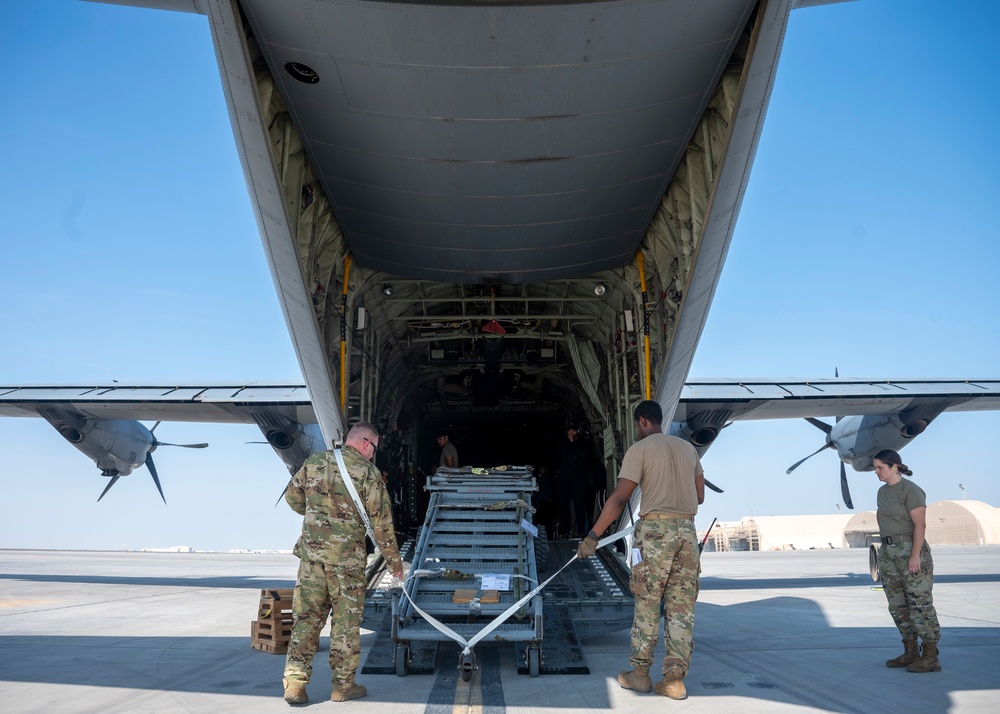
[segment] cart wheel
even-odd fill
[[[404,644],[397,644],[395,648],[395,672],[397,676],[403,677],[407,675],[409,666],[410,652],[409,646]]]
[[[540,673],[540,649],[536,647],[527,647],[527,661],[529,676],[534,677],[538,677]]]
[[[461,677],[464,682],[468,682],[471,680],[473,672],[475,668],[475,656],[471,652],[467,654],[464,653],[460,655],[459,664],[459,669],[461,673]]]
[[[874,543],[870,545],[869,552],[869,560],[870,572],[872,579],[876,582],[880,580],[879,551],[879,544]]]

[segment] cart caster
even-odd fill
[[[410,650],[409,645],[401,644],[397,644],[395,648],[394,658],[395,664],[395,672],[397,676],[404,677],[408,674],[410,655]]]
[[[458,667],[460,671],[462,681],[467,682],[471,680],[473,673],[476,668],[475,655],[471,653],[463,653],[460,655]]]
[[[526,655],[529,677],[538,677],[540,673],[540,656],[541,650],[536,647],[528,647],[526,650]]]

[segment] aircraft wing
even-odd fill
[[[703,423],[743,420],[842,416],[901,412],[922,404],[939,407],[941,411],[981,411],[1000,410],[1000,379],[971,380],[870,380],[830,379],[777,381],[763,380],[716,379],[685,383],[674,420]],[[254,382],[201,385],[124,384],[67,386],[0,386],[0,416],[33,417],[46,408],[68,409],[85,416],[107,419],[123,419],[256,424],[255,414],[280,413],[301,424],[317,423],[306,386],[297,384]]]
[[[254,382],[241,384],[182,385],[147,385],[17,386],[0,387],[0,416],[27,417],[42,416],[42,410],[69,411],[86,417],[150,421],[171,421],[225,423],[259,423],[254,415],[279,413],[298,423],[317,423],[305,385]]]
[[[938,380],[934,379],[888,380],[827,379],[778,381],[770,380],[732,380],[690,381],[684,385],[674,421],[717,424],[738,420],[795,418],[897,413],[926,406],[936,411],[987,411],[1000,409],[1000,380]]]

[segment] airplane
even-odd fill
[[[151,454],[160,443],[138,420],[255,424],[292,475],[309,456],[326,448],[306,386],[274,383],[245,384],[179,385],[0,386],[0,417],[43,417],[71,444],[93,460],[104,476],[113,477],[101,495],[101,499],[121,476],[145,462],[163,498]],[[823,430],[827,440],[818,451],[835,448],[841,463],[841,485],[845,506],[853,509],[844,464],[858,471],[873,471],[872,457],[881,449],[902,449],[944,412],[1000,410],[1000,380],[860,380],[836,379],[769,381],[756,380],[702,380],[685,384],[675,415],[667,431],[690,442],[702,457],[724,428],[740,420],[804,418]],[[472,408],[476,395],[470,386],[464,395],[448,392],[454,407]],[[537,463],[539,452],[521,451],[527,463]],[[820,416],[838,416],[833,427],[815,418]],[[538,409],[545,409],[539,394],[534,395]],[[401,499],[409,501],[413,493],[402,493]],[[201,448],[207,444],[193,444],[188,447]],[[789,473],[806,459],[790,467]]]
[[[496,6],[301,2],[292,7],[263,0],[131,0],[122,4],[186,10],[208,18],[234,134],[265,251],[320,431],[282,413],[276,428],[300,453],[337,440],[352,422],[365,417],[387,433],[385,452],[393,469],[408,472],[420,463],[429,432],[447,424],[467,430],[466,456],[489,462],[533,460],[523,434],[556,432],[569,420],[587,423],[611,472],[633,435],[630,410],[640,398],[655,398],[675,423],[685,382],[721,274],[758,143],[790,13],[822,2],[737,0],[693,6],[673,0],[648,0],[622,9],[618,2]],[[416,31],[423,42],[405,41]]]

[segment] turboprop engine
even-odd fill
[[[833,426],[812,417],[805,420],[826,433],[826,443],[816,451],[792,465],[785,473],[789,474],[802,463],[812,456],[826,449],[835,449],[841,462],[840,469],[841,490],[845,505],[853,509],[847,478],[845,464],[850,464],[855,471],[874,471],[873,459],[878,452],[885,449],[899,450],[924,431],[933,420],[943,409],[943,405],[925,404],[896,413],[839,417]]]
[[[158,441],[153,433],[159,422],[150,430],[137,420],[114,420],[89,417],[57,410],[47,410],[41,414],[63,437],[79,450],[93,460],[103,475],[111,479],[99,497],[99,502],[120,477],[130,475],[136,468],[146,465],[162,499],[166,503],[162,488],[152,458],[152,453],[159,446],[178,446],[186,448],[206,448],[208,443],[194,444],[170,444]]]

